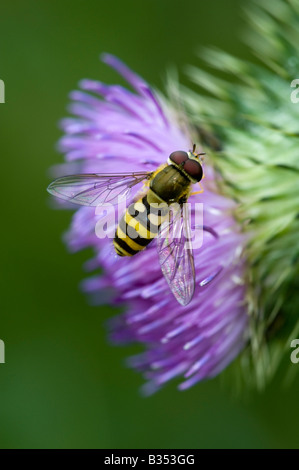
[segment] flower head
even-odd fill
[[[143,344],[144,352],[129,361],[132,366],[143,372],[148,382],[145,387],[147,394],[152,392],[174,377],[184,377],[184,381],[178,387],[183,390],[201,380],[215,376],[225,368],[244,347],[248,338],[248,322],[244,276],[245,264],[242,254],[245,240],[234,217],[235,203],[219,193],[218,178],[207,159],[204,169],[204,194],[191,196],[190,201],[204,203],[204,224],[203,243],[200,249],[194,249],[194,261],[196,272],[196,286],[193,300],[186,307],[180,306],[171,293],[161,271],[155,240],[142,252],[132,257],[120,258],[113,253],[111,240],[97,238],[95,228],[99,216],[91,207],[81,207],[75,211],[71,227],[66,238],[68,245],[74,250],[90,247],[94,248],[95,256],[87,265],[90,270],[103,268],[103,273],[86,280],[83,285],[84,290],[90,294],[96,302],[108,302],[125,306],[125,312],[110,321],[110,333],[112,340],[118,343],[136,342]],[[75,117],[64,119],[61,124],[66,135],[60,140],[59,148],[65,155],[66,163],[57,169],[57,175],[76,173],[116,173],[121,172],[152,171],[165,162],[171,152],[178,149],[187,150],[192,146],[190,133],[182,116],[176,114],[169,102],[153,91],[146,82],[111,55],[104,55],[102,60],[118,71],[132,87],[132,91],[117,85],[109,86],[97,81],[83,80],[80,84],[80,90],[72,93],[70,111]]]

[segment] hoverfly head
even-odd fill
[[[193,182],[198,182],[203,178],[202,160],[200,157],[203,153],[197,154],[195,152],[195,145],[193,145],[193,150],[188,152],[182,151],[176,151],[171,153],[168,159],[168,163],[178,167],[182,169],[188,178]]]

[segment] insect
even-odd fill
[[[127,197],[134,186],[142,182],[145,184],[146,191],[128,206],[117,227],[113,242],[116,253],[120,256],[133,256],[145,249],[151,241],[157,237],[157,247],[161,269],[172,292],[179,303],[184,306],[190,302],[193,296],[195,287],[195,272],[192,248],[190,220],[186,203],[191,194],[202,193],[202,189],[195,193],[191,193],[192,184],[199,183],[203,177],[201,153],[196,155],[194,144],[191,152],[175,151],[170,154],[166,163],[153,172],[143,172],[108,174],[81,174],[58,178],[49,185],[48,190],[52,195],[76,204],[88,206],[97,206],[108,202],[116,205],[120,197]],[[172,204],[177,206],[177,211],[169,211]]]

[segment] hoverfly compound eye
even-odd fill
[[[170,154],[169,159],[168,158],[170,165],[172,161],[173,162],[178,165],[181,165],[188,160],[188,153],[184,151],[175,151]]]
[[[172,165],[172,163],[176,166],[180,167],[185,174],[190,177],[191,181],[195,182],[199,182],[203,176],[203,172],[202,167],[197,155],[194,155],[190,152],[188,153],[184,151],[176,151],[171,153],[168,159],[168,164]]]
[[[203,172],[201,164],[199,162],[192,159],[187,159],[189,160],[185,162],[184,167],[184,171],[193,179],[198,182],[202,179],[203,175]]]

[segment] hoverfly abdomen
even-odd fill
[[[128,207],[124,215],[121,219],[116,230],[114,241],[114,245],[116,253],[121,256],[132,256],[146,248],[146,247],[158,234],[160,226],[167,216],[168,212],[168,205],[154,195],[150,189],[149,192],[144,197],[133,203]]]

